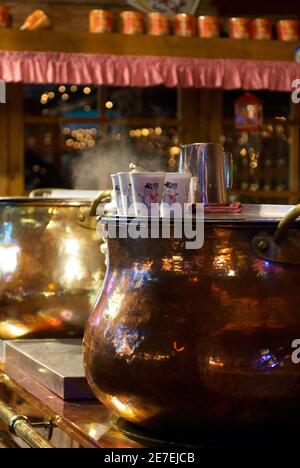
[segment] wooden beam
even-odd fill
[[[180,133],[181,141],[186,144],[205,141],[217,143],[223,132],[222,123],[222,100],[223,92],[222,90],[200,89],[185,89],[179,90],[180,96],[180,116],[179,114],[181,132]]]
[[[210,109],[209,135],[209,141],[219,143],[220,136],[223,134],[223,90],[219,89],[215,89],[213,90],[209,89],[209,98],[208,109]]]
[[[0,136],[1,140],[0,153],[0,196],[21,196],[24,192],[24,136],[23,113],[23,89],[22,85],[10,84],[7,87],[7,103],[0,105]]]
[[[63,31],[22,31],[11,29],[1,29],[0,34],[0,49],[10,51],[47,51],[73,53],[84,53],[144,56],[148,55],[179,57],[244,59],[253,60],[265,60],[294,61],[295,48],[297,43],[272,40],[270,41],[237,40],[226,38],[203,39],[197,38],[183,38],[174,36],[154,37],[148,35],[136,36],[128,36],[116,33],[112,34],[93,34],[85,32]]]
[[[7,129],[8,125],[7,118],[7,104],[0,104],[0,163],[0,197],[8,195],[8,148]]]
[[[201,138],[200,137],[201,121],[199,118],[200,94],[200,90],[190,88],[192,89],[179,89],[178,92],[178,117],[180,124],[179,128],[180,130],[180,141],[184,144],[189,144],[194,142],[198,142]]]
[[[300,104],[291,104],[291,118],[294,123],[290,125],[291,150],[290,156],[289,177],[289,187],[292,192],[299,190],[300,161],[299,162],[300,154]],[[297,203],[300,197],[291,196],[290,203]]]

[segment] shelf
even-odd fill
[[[292,81],[300,74],[300,64],[293,62],[296,44],[278,41],[233,40],[226,38],[204,39],[169,36],[165,37],[141,36],[130,36],[119,34],[97,34],[69,31],[44,31],[25,32],[15,29],[0,30],[0,78],[7,83],[52,84],[64,83],[143,87],[162,85],[175,88],[202,88],[245,89],[249,90],[268,89],[273,91],[290,92]]]
[[[57,125],[71,123],[89,123],[103,125],[138,126],[136,127],[154,126],[158,126],[160,125],[168,127],[176,126],[180,123],[179,119],[173,118],[144,117],[136,118],[129,117],[127,118],[119,118],[97,117],[90,118],[78,117],[66,117],[52,116],[48,117],[40,116],[28,116],[24,115],[24,123],[30,125]]]
[[[68,31],[64,32],[43,30],[30,32],[13,29],[0,29],[0,50],[11,51],[62,52],[69,53],[101,54],[147,56],[191,57],[198,58],[216,58],[259,60],[294,61],[295,48],[298,43],[277,41],[237,40],[226,38],[203,39],[197,38],[184,38],[172,36],[162,37],[155,37],[146,35],[140,36],[128,36],[120,34],[94,34],[83,32],[76,32]]]
[[[233,190],[229,192],[231,195],[242,196],[252,198],[273,198],[280,199],[291,198],[291,197],[300,199],[300,192],[298,191],[284,191],[280,192],[276,191],[261,191]]]

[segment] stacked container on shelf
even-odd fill
[[[136,11],[124,11],[120,13],[118,25],[114,27],[114,17],[113,12],[105,10],[92,10],[90,14],[90,32],[97,33],[109,33],[114,31],[129,35],[138,35],[146,33],[155,36],[164,36],[172,34],[176,36],[187,37],[214,38],[222,35],[226,35],[233,39],[246,39],[269,40],[275,37],[271,20],[268,18],[245,18],[239,17],[227,18],[224,24],[225,28],[221,27],[223,22],[222,17],[202,15],[198,17],[193,15],[180,13],[171,17],[166,14],[158,12],[154,12],[147,14]],[[295,41],[300,39],[300,21],[297,19],[282,19],[277,22],[277,39],[284,41]],[[224,28],[226,32],[222,34]]]

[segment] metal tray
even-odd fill
[[[6,373],[10,376],[10,369],[18,368],[33,379],[46,387],[57,395],[65,400],[78,400],[95,398],[86,380],[83,364],[82,341],[75,339],[68,339],[64,340],[29,340],[5,341],[5,361],[4,368]]]

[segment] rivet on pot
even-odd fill
[[[261,251],[265,251],[269,249],[270,245],[268,241],[264,239],[261,239],[258,243],[258,247]]]

